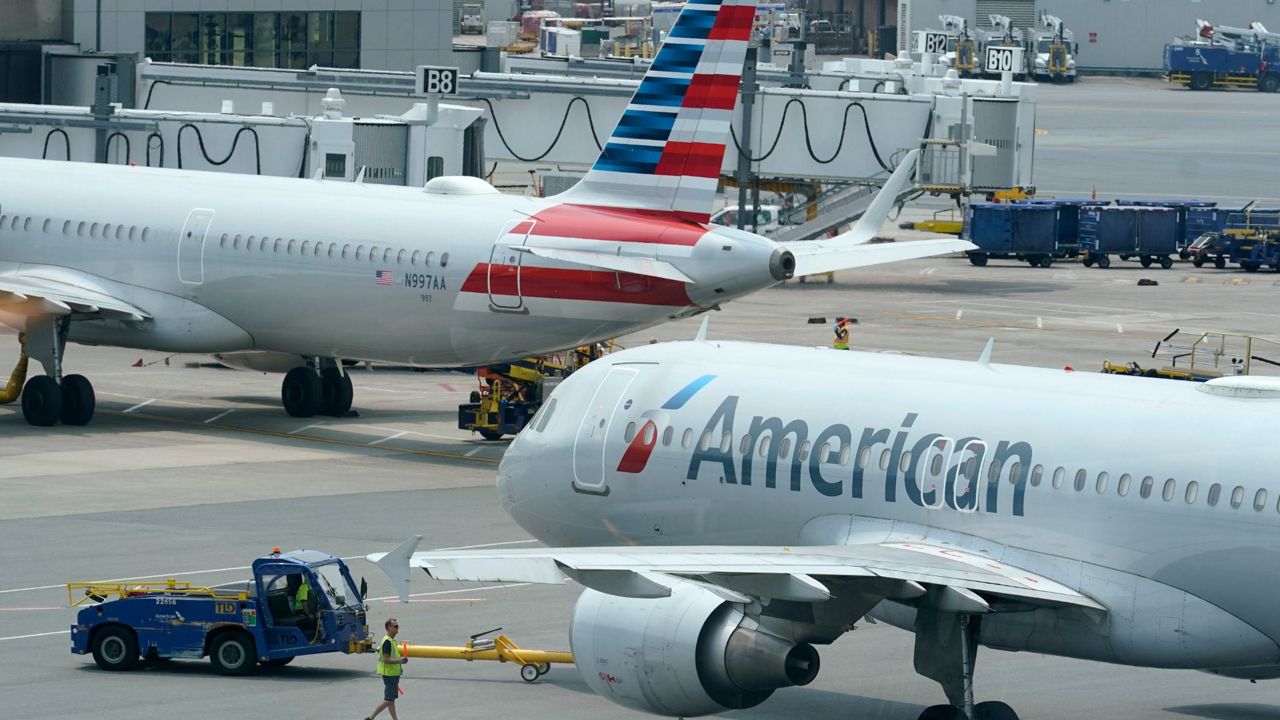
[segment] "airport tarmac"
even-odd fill
[[[86,428],[31,429],[13,405],[0,407],[0,717],[17,719],[91,715],[96,720],[155,718],[365,717],[381,695],[371,656],[318,656],[248,678],[222,678],[204,661],[172,661],[126,674],[102,673],[89,657],[71,656],[66,628],[75,619],[62,584],[74,580],[176,578],[210,586],[245,579],[249,561],[276,546],[318,548],[350,558],[354,575],[369,581],[374,631],[393,614],[410,642],[460,645],[470,634],[500,626],[523,646],[564,650],[576,587],[475,587],[415,578],[413,603],[400,606],[380,571],[360,558],[367,552],[389,549],[411,534],[423,534],[423,548],[532,545],[532,540],[501,511],[493,488],[495,463],[504,447],[454,429],[455,408],[475,385],[465,374],[353,370],[358,417],[299,422],[278,408],[279,376],[204,367],[208,358],[71,346],[65,369],[89,375],[99,391],[99,416]],[[974,359],[994,336],[993,360],[1096,372],[1103,361],[1143,360],[1167,332],[1217,330],[1280,337],[1280,311],[1274,308],[1280,274],[1194,268],[1182,262],[1169,271],[1118,262],[1106,271],[1063,262],[1044,270],[1005,260],[977,269],[961,258],[939,258],[839,273],[834,284],[789,283],[711,312],[710,338],[829,345],[835,316],[857,317],[851,344],[860,349]],[[1253,684],[1191,672],[1139,669],[983,649],[976,666],[978,699],[1005,699],[1026,718],[1208,718],[1214,720],[1280,720],[1280,683]],[[821,653],[824,669],[810,687],[780,691],[758,708],[729,715],[744,718],[841,718],[911,720],[943,694],[911,668],[912,635],[886,626],[862,624]],[[531,686],[509,665],[412,660],[406,669],[400,717],[486,718],[513,711],[532,718],[641,717],[592,694],[572,668],[559,667]],[[1090,119],[1067,114],[1051,123],[1058,92],[1125,98],[1131,81],[1084,81],[1077,86],[1042,89],[1038,163],[1086,152],[1046,142],[1075,132]],[[695,317],[621,339],[624,345],[693,337],[700,320]],[[1211,96],[1248,118],[1262,95],[1221,92]],[[1155,185],[1175,180],[1130,158],[1125,170]],[[0,359],[16,355],[15,336],[0,333]],[[1145,83],[1153,108],[1175,91]],[[813,392],[828,393],[842,378],[814,377]],[[1155,136],[1156,149],[1179,147],[1174,138]],[[1263,159],[1252,171],[1254,185],[1266,178]],[[1087,442],[1092,428],[1062,428]],[[1217,140],[1191,137],[1210,154]],[[1176,186],[1169,193],[1207,196]],[[1142,117],[1148,125],[1174,120]],[[1038,169],[1038,176],[1070,178]]]

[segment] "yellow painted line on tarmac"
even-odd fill
[[[209,428],[282,439],[301,440],[325,444],[365,449],[369,449],[368,441],[357,441],[329,438],[312,435],[247,427],[203,421],[192,421],[179,418],[167,417],[136,411],[129,416],[143,418],[197,428]],[[425,457],[456,460],[480,464],[497,465],[501,462],[499,458],[475,457],[460,453],[444,451],[398,447],[378,448]],[[100,408],[99,412],[123,416],[123,412]]]

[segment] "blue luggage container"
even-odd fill
[[[1116,201],[1117,206],[1125,206],[1163,208],[1172,208],[1178,212],[1178,225],[1176,239],[1176,249],[1182,258],[1186,259],[1186,248],[1206,231],[1200,225],[1206,217],[1206,211],[1210,212],[1218,204],[1213,201],[1173,199],[1121,199]],[[1196,216],[1196,226],[1191,223],[1191,210],[1201,211]]]
[[[991,258],[1015,258],[1029,263],[1034,267],[1049,267],[1058,251],[1057,247],[1059,234],[1057,207],[1045,205],[1021,204],[976,203],[969,206],[965,214],[964,236],[980,248],[967,254],[972,264],[982,266]]]
[[[1080,210],[1079,233],[1079,248],[1084,257],[1082,262],[1086,266],[1096,265],[1102,269],[1110,266],[1109,256],[1114,254],[1133,255],[1137,253],[1138,209],[1134,207],[1085,207]]]

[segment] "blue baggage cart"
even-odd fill
[[[1099,207],[1109,205],[1108,201],[1102,201],[1094,199],[1038,198],[1031,198],[1015,201],[1019,203],[1051,206],[1057,208],[1057,247],[1054,255],[1056,258],[1075,257],[1079,252],[1079,226],[1081,209],[1087,207]]]
[[[1122,199],[1115,201],[1117,205],[1123,206],[1171,208],[1178,212],[1178,224],[1176,249],[1182,259],[1187,259],[1187,247],[1206,231],[1204,225],[1211,224],[1212,210],[1218,204],[1213,201],[1173,199]],[[1193,217],[1192,210],[1198,211]]]
[[[1178,241],[1181,231],[1179,227],[1179,209],[1168,207],[1141,207],[1138,212],[1137,235],[1137,256],[1143,267],[1149,267],[1155,262],[1165,269],[1170,269],[1173,264],[1172,255],[1178,251]]]
[[[966,208],[963,235],[980,249],[968,253],[969,261],[976,266],[984,266],[990,258],[1013,259],[1027,262],[1034,267],[1049,267],[1058,253],[1058,208],[1049,205],[1024,204],[975,203]]]
[[[1104,269],[1110,266],[1110,255],[1137,255],[1138,221],[1139,209],[1135,207],[1116,207],[1112,206],[1094,207],[1081,207],[1079,218],[1079,247],[1084,266],[1097,266]]]

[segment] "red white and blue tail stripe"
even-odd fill
[[[697,0],[686,4],[594,166],[579,184],[556,199],[576,204],[597,205],[668,212],[687,220],[706,223],[712,210],[756,9],[756,0]]]

